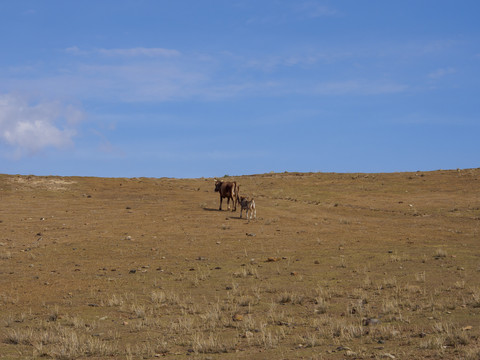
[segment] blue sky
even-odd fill
[[[288,171],[315,172],[389,172],[480,167],[480,131],[480,2],[431,0],[409,1],[224,0],[132,1],[0,0],[0,173],[45,175],[121,177],[207,177]]]

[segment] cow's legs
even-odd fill
[[[220,194],[220,204],[219,209],[221,212],[222,208],[222,197]]]
[[[230,197],[227,197],[227,209],[230,210]]]

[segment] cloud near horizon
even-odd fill
[[[179,51],[173,49],[157,48],[147,48],[143,47],[127,48],[119,48],[109,49],[103,48],[92,50],[83,50],[76,46],[71,46],[73,47],[66,48],[65,52],[72,55],[81,55],[98,54],[106,56],[137,57],[137,56],[156,57],[174,57],[182,55]]]
[[[10,94],[0,94],[0,142],[4,143],[13,149],[15,157],[22,157],[28,155],[33,155],[48,147],[61,148],[73,145],[73,138],[76,134],[75,126],[83,117],[82,111],[70,105],[65,105],[58,102],[43,102],[34,104],[30,104],[26,99],[18,95]]]

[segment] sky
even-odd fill
[[[480,2],[476,0],[449,1],[439,0],[334,0],[83,0],[0,0],[0,174],[120,177],[166,177],[187,178],[233,176],[274,172],[392,172],[480,167]]]

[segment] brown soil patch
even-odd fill
[[[345,359],[420,359],[425,358],[480,359],[480,169],[465,170],[387,174],[354,174],[290,173],[235,177],[243,193],[255,197],[258,220],[248,222],[236,213],[218,210],[218,194],[213,191],[213,179],[137,179],[69,178],[0,175],[0,359],[50,358],[71,359],[152,359],[162,357],[174,359]]]

